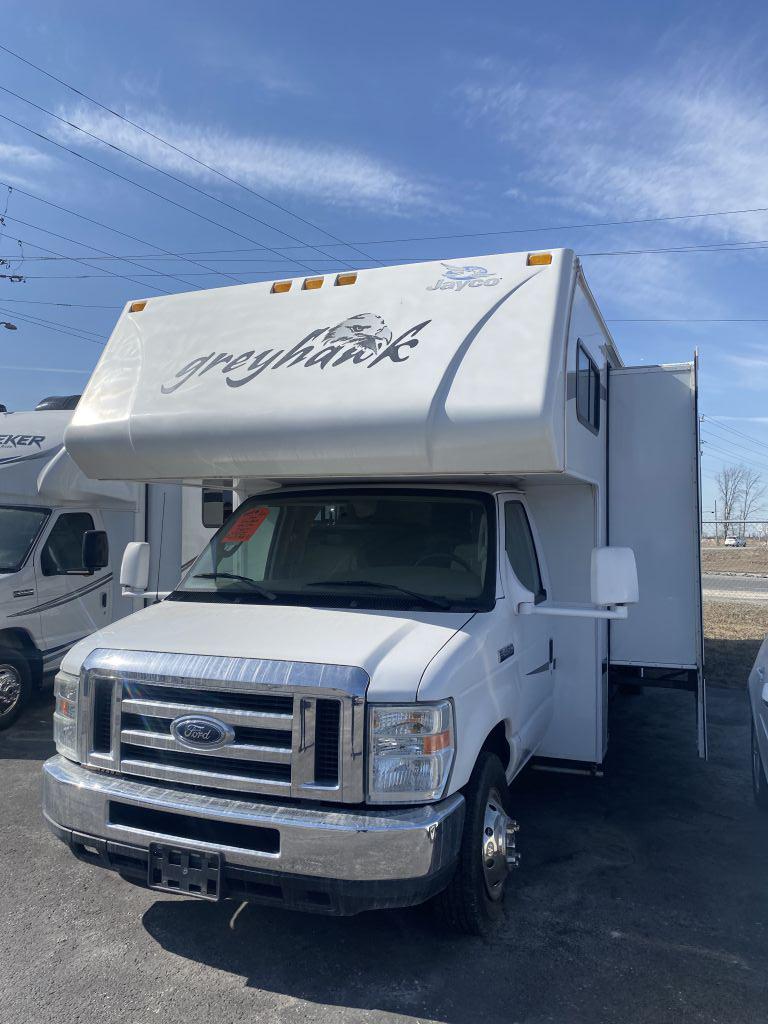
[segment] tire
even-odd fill
[[[519,859],[514,847],[517,824],[511,819],[510,794],[501,762],[495,754],[482,751],[464,792],[466,807],[464,828],[456,871],[448,887],[434,898],[433,907],[439,918],[450,930],[461,934],[486,936],[503,916],[503,906],[510,871]]]
[[[29,700],[31,692],[31,676],[26,660],[15,652],[0,649],[0,731],[9,728],[17,719]]]
[[[753,718],[751,724],[751,752],[752,772],[753,794],[756,805],[762,810],[768,812],[768,777],[758,744],[755,723]]]

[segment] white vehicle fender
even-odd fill
[[[456,756],[446,796],[458,791],[467,784],[479,754],[489,734],[502,723],[510,755],[506,768],[508,780],[512,778],[521,764],[522,747],[519,741],[519,728],[514,724],[515,708],[519,706],[520,686],[518,678],[510,679],[509,673],[501,670],[494,634],[498,625],[497,615],[478,613],[444,645],[427,666],[421,680],[418,691],[418,701],[434,701],[450,698],[454,703]]]

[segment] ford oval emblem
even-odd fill
[[[189,748],[201,750],[216,749],[232,742],[235,738],[234,729],[230,726],[214,718],[201,715],[188,715],[175,719],[171,724],[171,733],[178,743]]]

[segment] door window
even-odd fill
[[[41,567],[43,575],[48,576],[60,575],[70,571],[84,571],[82,553],[83,533],[95,529],[91,515],[86,513],[64,513],[56,520],[41,552]]]
[[[510,565],[521,584],[531,591],[539,599],[543,599],[545,594],[532,533],[524,506],[518,501],[508,501],[505,506],[505,546]]]

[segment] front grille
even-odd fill
[[[84,764],[132,778],[225,793],[240,799],[255,796],[340,802],[358,804],[364,799],[363,754],[367,676],[362,670],[333,665],[145,652],[115,652],[95,651],[84,667],[82,737]],[[175,720],[186,717],[215,719],[222,731],[220,745],[194,747],[172,727]]]
[[[112,745],[112,721],[113,687],[111,682],[106,680],[99,680],[95,688],[93,710],[93,739],[92,750],[97,753],[109,753]]]
[[[339,772],[339,742],[340,708],[339,702],[334,700],[321,699],[317,701],[316,712],[315,749],[314,753],[316,781],[320,784],[332,786],[338,784]]]

